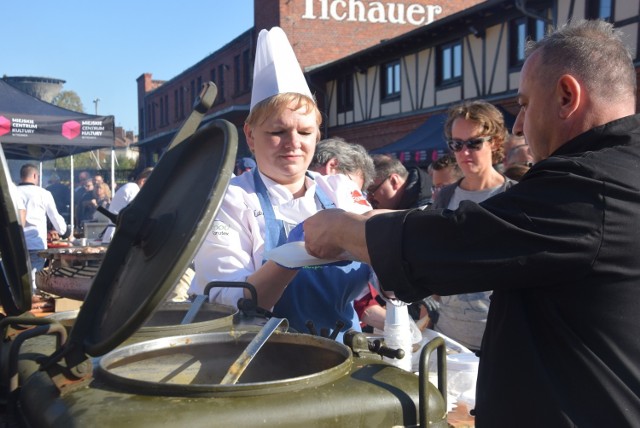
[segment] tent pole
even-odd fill
[[[96,168],[97,170],[101,170],[102,169],[99,158],[100,151],[101,150],[97,149],[95,154],[93,150],[90,151],[91,158],[92,157],[96,163]]]
[[[70,199],[70,231],[71,229],[70,237],[74,235],[75,228],[74,227],[74,216],[75,200],[74,202],[75,197],[74,172],[74,157],[72,154],[70,157],[70,190],[71,194]]]
[[[111,153],[111,188],[112,198],[115,193],[116,188],[115,171],[115,150],[116,149],[112,148]]]
[[[41,161],[39,161],[39,186],[42,187],[43,187],[43,179],[42,175],[43,169],[43,162]]]

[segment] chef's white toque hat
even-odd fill
[[[284,31],[279,27],[273,27],[269,32],[265,29],[260,31],[258,38],[254,66],[254,71],[252,93],[250,109],[252,110],[257,103],[276,94],[290,92],[303,94],[313,98],[296,57]]]

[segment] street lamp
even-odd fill
[[[93,102],[95,105],[95,115],[98,115],[98,104],[100,100],[100,98],[97,98],[93,100]]]

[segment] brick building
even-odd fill
[[[444,148],[442,133],[442,113],[452,104],[464,99],[484,98],[502,108],[509,124],[517,112],[515,101],[523,58],[523,46],[526,38],[541,38],[547,29],[577,18],[600,18],[609,20],[625,33],[631,51],[636,59],[639,36],[640,0],[506,0],[468,1],[420,0],[398,1],[337,0],[261,0],[255,2],[253,27],[179,75],[165,82],[155,81],[150,73],[139,76],[138,83],[140,147],[142,165],[154,164],[186,116],[203,82],[210,80],[216,83],[220,95],[204,119],[225,118],[240,128],[239,157],[248,154],[241,127],[249,109],[253,59],[258,29],[281,26],[287,34],[325,117],[323,137],[340,136],[371,149],[394,153],[403,160],[425,165]]]
[[[559,26],[573,19],[604,19],[610,21],[622,32],[637,65],[640,15],[640,1],[562,0],[489,0],[377,45],[307,71],[307,77],[315,86],[324,88],[325,135],[339,136],[378,152],[393,153],[404,162],[416,162],[424,166],[446,150],[443,134],[443,114],[450,105],[465,99],[486,99],[503,111],[508,125],[512,124],[518,111],[516,100],[521,68],[524,61],[524,45],[527,38],[540,39],[549,28]]]
[[[481,2],[480,0],[404,0],[377,2],[362,0],[256,0],[254,8],[254,27],[233,39],[227,44],[173,78],[166,81],[154,80],[151,73],[142,74],[137,80],[140,152],[142,165],[155,164],[177,130],[189,113],[203,83],[213,81],[218,89],[218,96],[214,105],[207,114],[203,122],[218,118],[223,118],[241,127],[248,113],[251,93],[252,69],[257,35],[260,29],[280,26],[285,31],[304,70],[326,64],[434,22]],[[239,156],[249,153],[240,131]],[[322,88],[312,88],[312,92],[319,92]]]

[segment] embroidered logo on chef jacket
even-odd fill
[[[354,203],[367,206],[371,206],[367,200],[362,193],[358,190],[354,190],[351,194]]]
[[[228,236],[230,231],[230,229],[228,225],[218,220],[215,220],[212,227],[211,233],[216,236]]]

